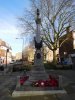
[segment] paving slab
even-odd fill
[[[40,95],[38,96],[31,96],[19,97],[14,98],[11,100],[57,100],[55,96],[53,95],[42,95],[44,96]]]

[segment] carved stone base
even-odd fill
[[[36,50],[34,57],[34,65],[39,67],[39,69],[42,65],[43,67],[43,54],[41,50]]]
[[[29,79],[25,82],[25,85],[30,85],[32,82],[40,80],[45,80],[49,79],[48,75],[45,70],[44,67],[45,66],[34,66],[34,68],[30,71],[29,75]]]

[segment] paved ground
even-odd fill
[[[46,95],[42,96],[36,96],[24,97],[15,98],[12,100],[57,100],[55,96],[51,95]]]
[[[71,100],[75,100],[75,70],[59,70],[53,71],[54,70],[50,71],[46,71],[50,74],[50,73],[55,74],[62,75],[63,88],[64,86],[65,90],[66,88],[67,94],[63,95],[56,95],[57,99],[58,100],[68,100],[66,99]]]
[[[14,89],[16,85],[16,77],[22,73],[15,73],[9,74],[7,73],[6,75],[1,72],[0,75],[0,100],[11,100],[11,93]]]
[[[21,74],[23,73],[15,72],[11,74],[8,74],[8,73],[5,75],[0,73],[0,100],[37,100],[35,99],[40,100],[68,100],[66,99],[71,100],[75,100],[75,71],[73,70],[61,70],[63,71],[59,70],[55,70],[57,71],[48,71],[47,70],[48,74],[52,74],[50,73],[55,74],[62,75],[63,79],[62,82],[63,80],[63,85],[65,89],[66,89],[68,94],[62,95],[47,95],[49,96],[45,95],[47,96],[30,97],[22,98],[18,98],[12,99],[11,94],[12,90],[15,88],[16,82],[16,77]]]

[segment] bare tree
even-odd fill
[[[39,8],[41,15],[41,37],[42,37],[44,42],[48,47],[49,49],[53,51],[53,60],[55,64],[56,62],[56,52],[57,48],[58,48],[63,44],[62,42],[59,46],[59,40],[62,35],[63,35],[66,30],[66,26],[67,28],[70,24],[71,28],[74,24],[72,23],[75,23],[75,8],[74,4],[75,2],[72,0],[31,0],[31,7],[30,11],[25,11],[28,13],[24,13],[26,14],[21,18],[20,19],[22,26],[25,29],[23,30],[29,33],[35,33],[36,31],[36,24],[35,26],[36,22],[35,24],[36,15],[35,12],[36,14],[36,9]],[[62,41],[63,42],[66,40]]]

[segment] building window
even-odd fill
[[[73,38],[73,49],[75,49],[75,32],[74,30],[72,34]]]
[[[72,34],[74,35],[72,35],[74,40],[75,38],[75,33],[74,30]]]
[[[75,40],[73,40],[73,49],[75,49]]]

